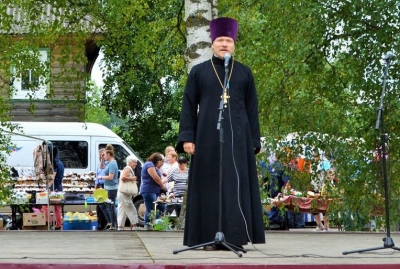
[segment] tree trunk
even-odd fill
[[[185,0],[185,22],[187,33],[187,47],[185,56],[188,72],[188,74],[193,66],[206,60],[211,58],[212,54],[209,24],[212,19],[216,18],[217,14],[217,0],[198,1],[190,0]],[[184,229],[185,223],[186,204],[187,196],[187,189],[185,192],[181,210],[177,227],[179,229]]]
[[[197,64],[211,58],[212,55],[209,26],[210,21],[217,16],[217,10],[216,8],[217,0],[198,1],[190,0],[185,0],[185,19],[184,17],[187,33],[187,47],[185,56],[188,72],[189,73],[192,67]]]

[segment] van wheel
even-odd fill
[[[143,227],[144,225],[144,218],[146,209],[143,198],[138,200],[133,203],[137,211],[138,215],[138,222],[137,226],[139,226]]]

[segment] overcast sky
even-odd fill
[[[101,88],[104,84],[102,78],[102,74],[100,68],[100,63],[103,57],[103,53],[100,51],[99,55],[93,67],[91,75],[91,79],[95,82],[97,86],[101,86]]]

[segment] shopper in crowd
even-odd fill
[[[172,146],[167,146],[165,149],[165,153],[164,157],[165,157],[163,166],[160,169],[162,173],[162,178],[164,183],[168,182],[166,177],[167,177],[169,173],[170,172],[178,166],[177,161],[177,154],[174,147]]]
[[[167,176],[174,170],[178,168],[178,160],[177,162],[178,157],[177,153],[174,151],[170,151],[166,156],[166,160],[163,166],[162,165],[162,170],[163,176]]]
[[[140,189],[146,208],[145,219],[144,217],[145,225],[145,229],[150,229],[150,223],[149,217],[151,212],[155,206],[154,202],[156,202],[159,196],[161,191],[166,191],[166,188],[162,181],[161,177],[162,177],[160,169],[164,163],[164,159],[161,154],[156,152],[151,155],[144,164],[142,168],[141,175],[142,183]],[[157,210],[161,213],[165,213],[165,204],[157,203]],[[159,212],[156,213],[156,218],[159,217]]]
[[[168,153],[174,151],[175,151],[175,147],[170,145],[166,147],[164,152],[164,156],[167,156]]]
[[[331,164],[329,160],[323,155],[320,155],[318,152],[314,153],[314,159],[317,164],[317,170],[313,178],[312,183],[313,189],[315,193],[317,193],[321,194],[324,185],[327,178],[328,172],[331,168]],[[324,223],[322,223],[321,215],[318,213],[313,213],[314,218],[317,225],[315,231],[329,231],[329,218],[328,216],[324,214]]]
[[[62,180],[64,176],[64,166],[60,159],[59,154],[58,148],[54,147],[50,144],[48,149],[52,149],[52,161],[54,172],[53,176],[53,180],[50,181],[48,186],[51,191],[59,192],[63,192]],[[55,225],[55,230],[61,230],[62,228],[62,209],[60,205],[54,205]],[[49,222],[48,206],[42,206],[42,209],[45,214],[46,221]]]
[[[173,182],[173,190],[172,188],[173,193],[170,193],[170,195],[176,198],[181,198],[183,197],[187,187],[189,169],[187,167],[187,158],[183,156],[182,156],[178,158],[178,167],[173,170],[168,176],[168,183]]]
[[[104,180],[98,178],[101,176],[105,176],[104,172],[106,164],[106,162],[104,158],[105,150],[104,148],[100,148],[98,152],[98,158],[99,162],[96,169],[96,174],[95,185],[94,189],[96,190],[100,188],[104,190]],[[98,220],[98,230],[102,230],[106,227],[107,223],[107,220],[101,209],[99,205],[96,205],[96,212]]]
[[[267,166],[268,176],[268,196],[272,198],[276,198],[282,192],[285,185],[289,180],[289,177],[285,173],[285,166],[282,162],[282,159],[286,153],[282,152],[277,152],[273,158],[269,159],[273,161]],[[286,212],[281,210],[277,207],[271,207],[271,209],[268,213],[268,217],[269,225],[270,229],[286,229],[286,223],[287,219]]]
[[[173,184],[173,188],[171,188],[169,194],[168,194],[170,198],[174,198],[180,200],[182,200],[184,195],[186,191],[187,185],[188,180],[189,170],[187,167],[187,158],[183,156],[182,156],[178,158],[178,168],[174,169],[168,176],[168,180],[169,184]],[[176,211],[177,216],[179,216],[181,208],[181,204],[176,204],[178,205],[173,207]]]
[[[106,166],[106,162],[104,158],[105,153],[105,149],[104,148],[100,148],[98,152],[98,156],[99,162],[96,169],[95,189],[104,188],[104,180],[102,179],[98,179],[101,177],[99,176],[104,176],[104,171]]]
[[[164,163],[162,167],[160,169],[162,172],[168,170],[170,166],[169,159],[168,160],[169,156],[169,153],[174,152],[176,152],[174,147],[172,146],[167,146],[165,149],[164,154],[165,160],[164,158]]]
[[[254,79],[250,68],[234,59],[235,49],[238,24],[236,20],[229,18],[218,18],[210,22],[210,29],[213,55],[211,59],[197,65],[191,69],[184,92],[180,120],[180,128],[177,147],[178,154],[185,152],[191,155],[191,164],[189,175],[186,218],[185,222],[184,245],[193,246],[213,241],[219,229],[219,213],[222,219],[221,228],[227,242],[237,246],[245,245],[249,242],[256,244],[265,242],[265,236],[255,156],[261,148],[259,127],[257,94]],[[223,85],[226,69],[230,69],[227,75],[227,88]],[[220,169],[222,169],[222,189],[220,193]],[[207,250],[217,249],[221,245],[203,248]],[[223,151],[220,156],[219,150],[221,145],[223,139]],[[222,198],[222,207],[219,211],[219,198]],[[223,129],[223,138],[220,137],[221,131],[218,127]]]
[[[118,230],[124,230],[126,219],[127,216],[130,220],[131,230],[135,228],[138,221],[138,216],[137,211],[133,203],[132,198],[133,194],[125,194],[118,190],[118,219],[117,217],[118,223]],[[137,185],[137,178],[134,171],[137,165],[138,160],[135,156],[131,155],[126,158],[127,166],[123,169],[120,176],[120,180],[119,184],[123,184],[123,182],[132,182]]]
[[[167,188],[167,192],[169,191],[168,188],[168,175],[174,170],[178,168],[178,161],[177,163],[178,156],[176,152],[174,151],[170,151],[166,156],[166,160],[164,163],[164,164],[161,169],[162,175],[162,181]],[[163,193],[166,194],[168,193]]]
[[[100,205],[100,208],[104,214],[107,220],[107,224],[104,230],[114,230],[117,225],[116,215],[116,208],[115,206],[118,189],[118,167],[117,162],[114,158],[114,149],[111,144],[107,144],[105,151],[104,158],[107,163],[104,172],[104,176],[98,176],[98,180],[104,180],[104,188],[107,192],[109,200],[104,203]]]
[[[289,228],[304,228],[305,226],[305,213],[301,212],[288,211],[287,213],[288,223]],[[290,170],[300,172],[307,172],[305,168],[305,160],[301,154],[298,154],[296,158],[295,158],[290,161],[289,166]],[[291,188],[297,190],[298,186],[297,186],[291,182]]]

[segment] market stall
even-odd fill
[[[279,207],[283,206],[287,208],[288,210],[297,212],[312,213],[321,213],[325,214],[329,207],[329,206],[333,201],[333,199],[320,196],[308,197],[299,197],[295,195],[290,195],[286,196],[280,197],[270,200],[271,206]]]

